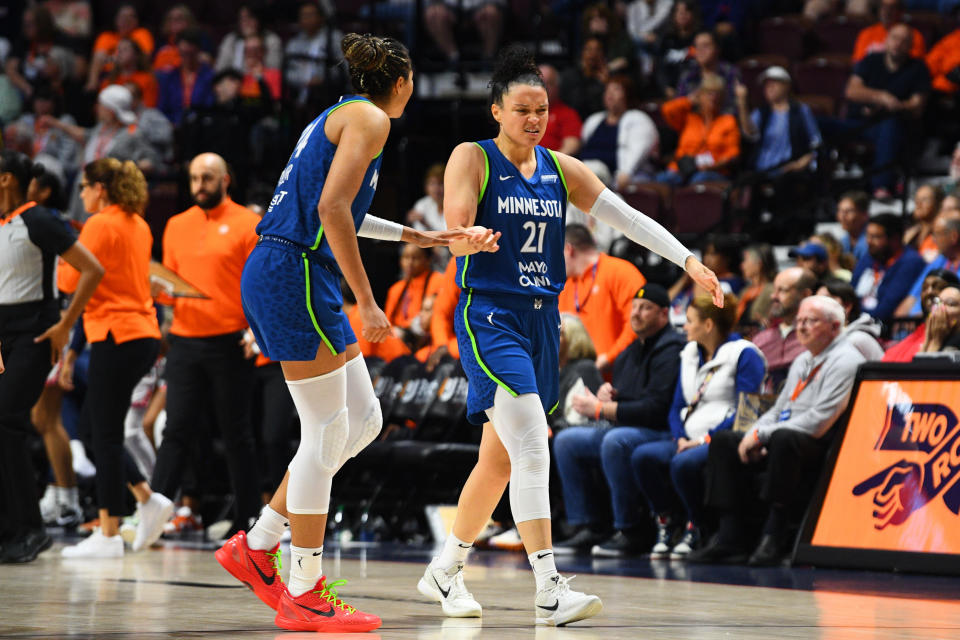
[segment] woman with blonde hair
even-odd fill
[[[77,558],[121,557],[124,552],[123,541],[119,534],[119,516],[126,512],[124,490],[128,485],[139,503],[140,519],[133,548],[139,550],[157,539],[172,511],[172,501],[152,491],[124,448],[124,421],[135,385],[146,374],[157,357],[161,335],[149,285],[149,265],[153,241],[150,230],[142,215],[147,202],[147,184],[142,172],[133,162],[104,158],[87,164],[82,171],[80,196],[86,211],[92,214],[82,229],[79,239],[105,267],[105,274],[86,307],[84,318],[85,335],[91,346],[87,391],[81,416],[81,432],[89,436],[97,468],[96,493],[99,510],[99,528],[85,540],[62,551],[64,557]],[[79,273],[69,268],[61,285],[68,291],[76,286]]]
[[[732,427],[736,416],[739,394],[757,392],[762,384],[766,369],[765,359],[757,347],[732,331],[737,319],[737,298],[727,293],[722,308],[715,307],[709,296],[697,296],[688,307],[685,328],[689,341],[681,353],[680,373],[668,417],[672,439],[642,444],[634,450],[630,461],[638,487],[648,500],[651,512],[656,518],[658,536],[650,557],[683,559],[699,544],[703,515],[704,473],[711,434]],[[684,514],[683,520],[676,522],[677,511]],[[672,544],[676,536],[682,536],[676,545]]]
[[[558,431],[572,424],[584,424],[587,419],[573,408],[572,399],[581,392],[585,385],[594,395],[603,383],[603,379],[595,364],[596,350],[593,341],[580,318],[573,313],[561,313],[561,327],[559,343],[559,361],[560,375],[558,396],[560,403],[559,409],[548,416],[548,424],[554,434]]]

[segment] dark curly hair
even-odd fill
[[[22,153],[8,149],[4,149],[0,151],[0,174],[5,173],[9,173],[13,175],[17,182],[18,193],[21,198],[25,196],[31,179],[43,175],[45,171],[42,165],[33,163],[29,157]]]
[[[357,92],[376,97],[388,96],[398,78],[408,76],[412,68],[410,57],[406,47],[398,41],[389,37],[379,37],[368,34],[349,33],[341,40],[341,49],[348,66],[352,85]]]
[[[546,88],[541,74],[532,53],[521,45],[512,45],[505,48],[499,55],[489,86],[491,90],[491,103],[502,105],[502,97],[515,84],[520,84]]]

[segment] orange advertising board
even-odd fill
[[[812,546],[960,555],[960,397],[960,380],[861,380],[810,542]]]

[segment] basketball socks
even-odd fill
[[[267,505],[263,509],[259,518],[247,534],[247,544],[250,549],[263,550],[272,550],[279,542],[288,523],[287,519]]]
[[[308,548],[291,545],[291,568],[288,589],[292,597],[297,598],[315,587],[322,574],[321,564],[323,547]]]
[[[551,579],[558,574],[555,564],[555,559],[552,549],[544,549],[528,555],[528,559],[533,569],[538,592],[546,588]]]
[[[437,566],[445,570],[447,570],[459,563],[464,563],[473,544],[458,539],[452,532],[447,537],[440,555],[437,561]]]

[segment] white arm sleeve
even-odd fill
[[[634,242],[641,245],[683,268],[688,257],[694,255],[659,223],[631,207],[609,189],[604,189],[597,198],[590,211],[590,215],[622,232],[628,238]]]
[[[358,237],[389,241],[398,242],[402,239],[403,225],[398,223],[379,218],[367,213],[362,221],[361,226],[357,233]]]

